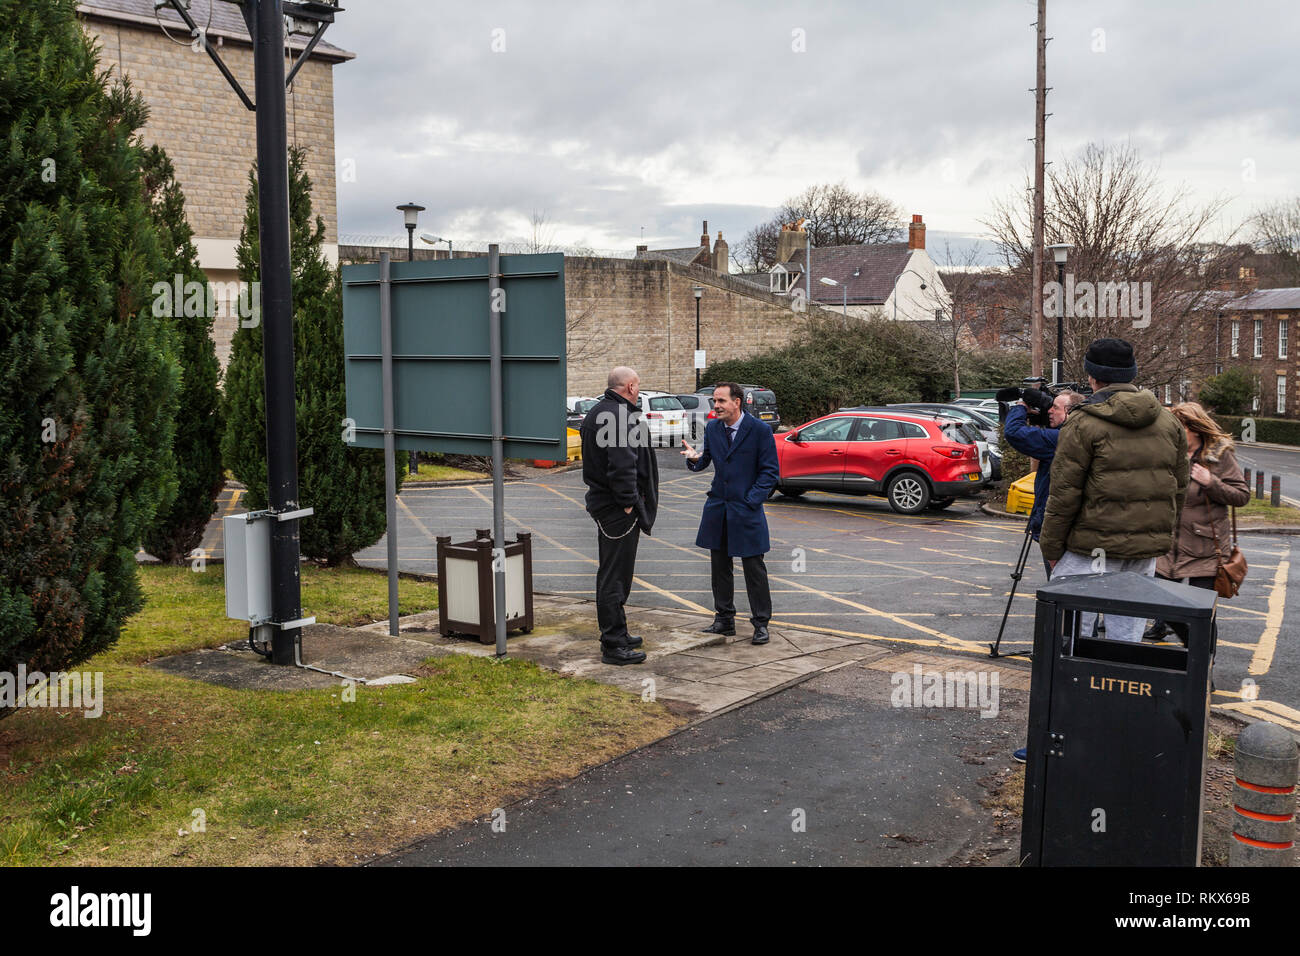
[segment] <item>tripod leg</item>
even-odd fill
[[[1032,544],[1032,538],[1030,530],[1027,524],[1025,534],[1015,570],[1011,575],[1013,582],[1008,598],[995,643],[990,646],[990,656],[994,658],[999,657],[1000,645],[1018,584],[1023,575],[1024,570]]]

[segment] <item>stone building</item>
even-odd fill
[[[201,265],[212,284],[237,281],[235,251],[242,223],[249,172],[256,155],[255,114],[246,108],[201,46],[197,48],[185,25],[168,6],[155,11],[153,0],[88,0],[77,5],[86,32],[100,44],[101,68],[128,79],[150,106],[150,118],[143,132],[146,142],[163,146],[172,160],[183,191]],[[334,124],[333,67],[356,56],[322,39],[287,90],[288,142],[307,149],[307,169],[313,185],[313,209],[325,222],[326,255],[337,259],[337,217]],[[220,0],[194,0],[189,11],[251,99],[254,88],[252,44],[238,5]],[[224,368],[238,316],[222,307],[214,326],[217,356]],[[306,37],[291,36],[288,43],[295,53],[306,45]]]

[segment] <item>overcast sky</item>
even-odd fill
[[[755,2],[446,3],[429,0],[352,0],[326,36],[358,57],[334,69],[337,158],[355,163],[355,182],[338,181],[340,234],[400,234],[397,202],[425,204],[420,228],[464,242],[523,238],[533,210],[547,214],[555,242],[629,252],[641,240],[655,247],[693,245],[705,218],[734,245],[784,199],[815,183],[841,181],[880,192],[909,214],[924,214],[933,256],[942,237],[981,234],[993,200],[1019,189],[1032,164],[1035,4],[1030,0],[932,0],[926,4]],[[1199,202],[1227,195],[1230,225],[1263,204],[1300,194],[1300,112],[1295,109],[1300,11],[1287,2],[1201,0],[1048,0],[1048,158],[1060,160],[1089,142],[1132,143],[1171,188],[1184,183]]]

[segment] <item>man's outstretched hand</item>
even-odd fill
[[[682,449],[680,454],[690,460],[698,460],[703,453],[699,450],[694,448],[687,442],[683,438],[682,445]]]

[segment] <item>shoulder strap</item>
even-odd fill
[[[1238,542],[1236,515],[1236,509],[1234,505],[1232,508],[1232,542],[1233,546],[1236,546]]]

